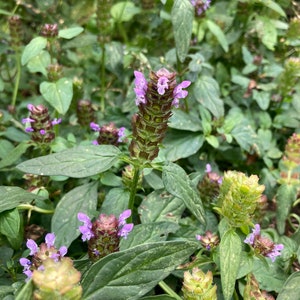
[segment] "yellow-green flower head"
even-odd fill
[[[209,271],[205,274],[202,270],[194,267],[191,274],[188,270],[184,274],[184,279],[182,291],[183,291],[183,300],[216,300],[217,298],[216,292],[217,286],[213,284],[213,276],[211,271]]]
[[[250,225],[252,222],[252,218],[258,202],[260,199],[265,187],[258,183],[259,178],[255,175],[247,176],[243,173],[235,171],[227,171],[224,175],[222,184],[220,188],[220,192],[217,210],[219,214],[220,214],[227,218],[231,226],[236,227],[241,227],[245,225]]]

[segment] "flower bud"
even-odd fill
[[[236,227],[241,227],[245,225],[250,225],[252,222],[252,218],[258,202],[265,188],[263,185],[259,185],[258,182],[259,178],[255,174],[248,177],[243,173],[235,171],[229,171],[224,174],[222,184],[220,187],[220,194],[219,196],[218,207],[215,209],[228,220],[231,226]]]
[[[127,165],[122,172],[122,181],[124,185],[125,186],[130,189],[131,188],[134,175],[134,170],[132,166],[133,165]],[[142,185],[143,175],[142,172],[139,176],[138,182],[137,185],[137,190],[138,190],[142,189]]]
[[[52,38],[58,36],[58,26],[55,22],[54,24],[44,24],[41,29],[40,31],[40,35],[47,38]]]
[[[12,48],[16,49],[21,46],[22,39],[23,35],[22,30],[22,22],[20,17],[16,15],[14,16],[9,17],[8,24],[9,22],[9,29],[10,33],[11,43]]]
[[[182,291],[183,291],[183,300],[217,300],[217,293],[216,295],[217,286],[213,284],[213,276],[211,271],[209,271],[205,274],[202,270],[194,267],[191,274],[189,271],[184,272],[184,279]]]
[[[190,0],[191,4],[195,7],[195,12],[196,16],[200,17],[200,16],[204,14],[207,9],[209,8],[211,0]]]
[[[78,123],[83,126],[88,127],[90,123],[94,122],[95,120],[95,111],[93,107],[92,103],[90,100],[82,99],[83,100],[79,100],[77,104],[77,113]]]
[[[213,233],[209,231],[208,231],[204,234],[206,235],[196,235],[196,239],[200,241],[203,247],[207,249],[207,250],[211,250],[215,248],[219,245],[220,241],[218,235]]]
[[[79,284],[81,276],[81,273],[74,268],[72,260],[70,258],[64,257],[59,261],[55,261],[49,258],[43,262],[43,268],[34,271],[32,277],[33,282],[35,287],[34,296],[35,300],[51,299],[74,300],[81,299],[82,292],[82,288]]]

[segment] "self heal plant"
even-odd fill
[[[128,234],[132,231],[133,227],[133,223],[126,224],[126,220],[131,216],[131,211],[132,210],[128,209],[120,214],[119,218],[113,215],[100,214],[98,218],[93,222],[91,220],[86,214],[79,212],[77,216],[79,221],[84,223],[78,228],[82,234],[82,241],[88,241],[88,254],[90,259],[94,262],[107,255],[111,253],[119,251],[119,245],[121,237],[126,239]]]

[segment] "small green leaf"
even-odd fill
[[[260,0],[259,2],[281,15],[282,17],[286,18],[286,14],[279,4],[278,4],[275,2],[271,0]]]
[[[291,276],[287,279],[282,288],[276,299],[279,300],[294,300],[299,298],[300,290],[300,284],[299,286],[300,278],[300,271],[299,271],[289,275]]]
[[[189,50],[190,43],[193,25],[194,13],[194,8],[191,4],[189,0],[175,0],[171,13],[171,18],[173,27],[173,31],[175,40],[177,54],[180,61],[184,62]]]
[[[40,86],[40,91],[43,96],[47,102],[53,106],[57,111],[60,114],[64,114],[68,111],[73,95],[73,84],[71,80],[67,78],[62,78],[55,82],[42,82]]]
[[[277,202],[276,216],[278,232],[283,235],[285,231],[285,223],[293,203],[297,198],[297,188],[293,185],[286,184],[282,184],[278,189],[276,195],[276,204]]]
[[[30,72],[32,73],[39,72],[43,74],[45,76],[47,76],[47,68],[50,64],[51,63],[51,59],[50,54],[46,51],[42,50],[38,55],[34,57],[29,60],[27,66]]]
[[[217,148],[219,147],[219,140],[217,139],[218,138],[212,135],[208,135],[210,136],[205,137],[206,140],[212,147]]]
[[[102,299],[119,300],[121,294],[123,299],[137,300],[144,295],[154,287],[162,280],[170,274],[178,265],[187,260],[192,253],[197,249],[199,243],[193,243],[185,241],[167,241],[148,244],[144,244],[122,251],[110,254],[92,265],[90,269],[86,272],[82,281],[82,285],[84,293],[82,297],[86,300],[97,299]]]
[[[191,182],[184,170],[178,165],[171,163],[167,164],[169,165],[163,167],[162,179],[165,185],[166,190],[171,194],[176,197],[181,199],[185,204],[190,211],[201,223],[205,224],[205,215],[201,199],[199,193],[196,192],[195,188],[192,187]]]
[[[220,98],[220,91],[218,83],[211,77],[204,75],[198,79],[194,85],[193,92],[194,95],[197,101],[210,111],[214,116],[218,118],[224,115],[224,104],[222,100]]]
[[[67,39],[71,39],[77,36],[82,32],[83,32],[84,29],[81,27],[73,27],[71,28],[59,30],[58,36],[61,38]]]
[[[230,300],[233,294],[234,290],[235,282],[237,277],[241,256],[242,247],[240,238],[234,230],[230,229],[225,232],[221,239],[220,246],[220,254],[221,276],[222,287],[224,298],[226,300]]]
[[[216,38],[225,52],[228,52],[229,49],[228,44],[226,37],[220,27],[214,22],[210,20],[206,20],[206,22],[207,26],[210,31]]]
[[[129,1],[125,1],[117,3],[111,7],[111,15],[116,22],[123,22],[130,21],[133,17],[135,15],[141,12],[140,8],[136,7],[134,3]]]
[[[97,190],[97,184],[93,182],[75,188],[63,196],[56,208],[52,220],[51,225],[51,229],[56,235],[55,245],[59,247],[63,245],[69,247],[73,240],[74,240],[78,237],[80,233],[77,229],[82,223],[78,221],[77,216],[78,212],[86,213],[89,217],[96,210],[97,206],[97,201],[98,197]]]
[[[21,60],[22,65],[24,65],[28,63],[30,59],[31,59],[40,54],[42,50],[46,47],[47,43],[47,39],[43,37],[37,37],[33,39],[32,39],[28,45],[25,48],[22,55]]]
[[[21,143],[8,153],[5,157],[5,158],[0,161],[0,169],[11,165],[17,161],[21,156],[21,155],[25,153],[28,148],[32,146],[31,144],[26,141]]]
[[[182,214],[185,209],[185,206],[182,200],[173,196],[173,195],[167,193],[163,193],[160,191],[155,191],[144,198],[138,210],[140,217],[142,223],[163,222],[161,221],[168,222],[179,222],[180,218]]]
[[[263,44],[270,50],[274,51],[276,43],[277,43],[277,31],[275,26],[273,20],[272,20],[265,16],[257,16],[256,19],[255,27],[257,31],[258,35],[261,39]]]
[[[257,103],[262,110],[264,110],[268,109],[270,103],[271,97],[269,92],[262,91],[258,91],[254,89],[253,92],[253,99],[255,99]]]
[[[116,147],[109,145],[98,145],[100,146],[91,145],[89,146],[81,146],[66,150],[61,152],[48,155],[32,159],[19,164],[16,168],[24,172],[33,174],[46,176],[59,175],[77,178],[82,178],[95,175],[103,172],[109,169],[118,159],[118,155],[120,154],[120,150]]]
[[[196,114],[194,110],[192,110],[188,113],[185,112],[181,110],[174,110],[169,122],[168,126],[171,128],[180,130],[184,130],[194,132],[201,131],[201,122],[198,115]]]
[[[24,190],[22,188],[9,186],[0,186],[0,213],[4,211],[12,209],[23,203],[29,203],[33,201],[35,199],[44,200],[45,198],[46,197],[39,196]]]

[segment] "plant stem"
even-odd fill
[[[159,284],[160,287],[168,294],[178,300],[182,300],[182,298],[169,287],[164,281],[160,281]]]
[[[129,202],[128,206],[131,211],[133,211],[134,206],[134,202],[136,194],[139,177],[140,171],[140,166],[138,166],[134,165],[134,173],[131,188]],[[128,220],[129,223],[132,222],[132,214]]]
[[[101,112],[104,112],[105,108],[105,46],[104,42],[101,46],[102,51],[101,62],[101,101],[100,99],[101,103],[100,104]]]
[[[12,107],[15,107],[19,86],[21,74],[21,67],[20,58],[20,54],[17,49],[16,52],[15,56],[17,71],[15,83],[13,93],[11,104]]]
[[[19,209],[24,209],[32,211],[34,211],[46,214],[52,214],[56,211],[54,210],[48,210],[44,209],[28,204],[21,204],[16,207]]]

